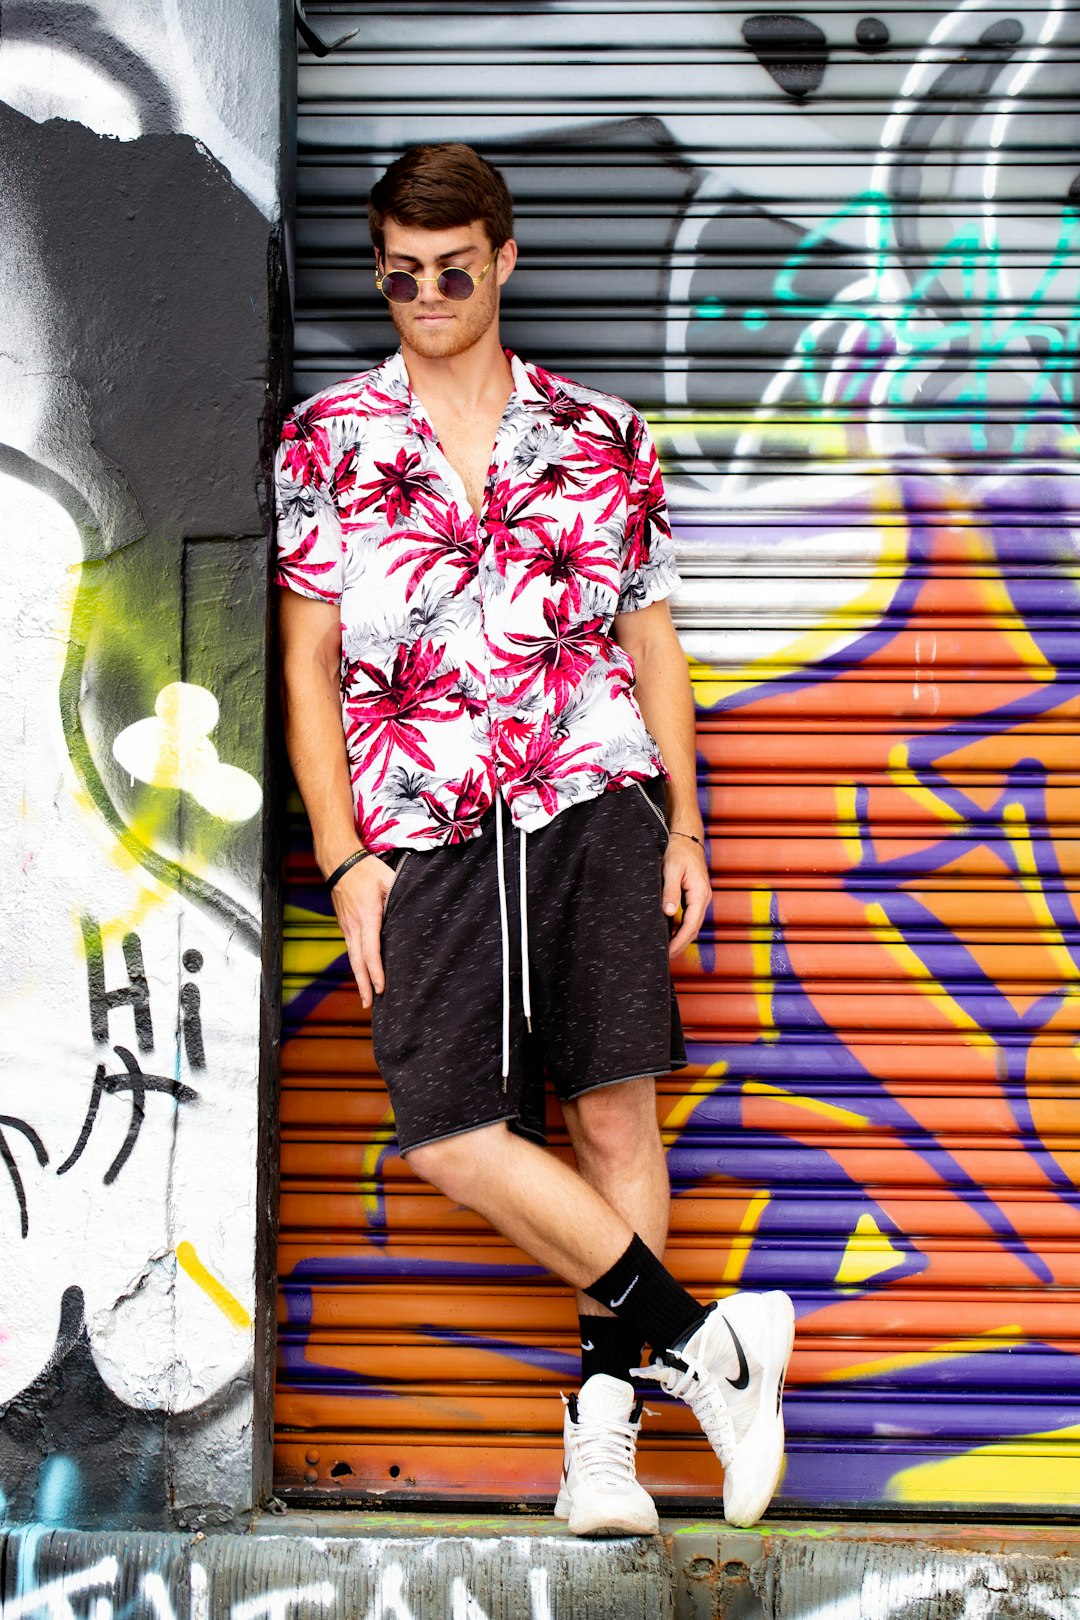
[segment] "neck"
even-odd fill
[[[459,354],[444,358],[431,358],[420,355],[406,343],[402,342],[402,353],[412,390],[423,400],[467,413],[474,410],[486,399],[496,394],[508,396],[513,386],[512,370],[500,343],[497,326],[493,326],[471,347]]]

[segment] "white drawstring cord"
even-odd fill
[[[509,1067],[510,1041],[509,1035],[510,1007],[509,981],[510,976],[508,914],[505,881],[504,850],[501,795],[495,796],[497,870],[500,911],[502,960],[502,1090],[507,1090]]]
[[[530,991],[528,935],[527,887],[526,880],[526,843],[527,837],[525,829],[521,827],[519,850],[519,885],[520,941],[522,985],[522,1004],[528,1030],[531,1032],[531,1014]]]

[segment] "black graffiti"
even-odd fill
[[[180,1028],[182,1032],[185,1052],[191,1069],[203,1069],[206,1065],[201,1020],[201,994],[198,986],[190,980],[181,987],[179,1000],[180,1008]],[[182,958],[184,968],[193,975],[202,969],[203,958],[200,952],[194,949],[187,949]]]
[[[190,1087],[171,1077],[143,1073],[137,1060],[127,1048],[117,1045],[114,1050],[124,1066],[124,1073],[106,1074],[103,1062],[97,1066],[89,1105],[78,1140],[69,1156],[57,1170],[57,1175],[63,1175],[74,1166],[85,1150],[96,1122],[102,1096],[131,1094],[131,1115],[125,1139],[103,1178],[104,1185],[112,1185],[134,1150],[145,1116],[146,1095],[153,1092],[169,1095],[176,1103],[197,1101],[198,1093]]]
[[[809,18],[797,14],[776,13],[755,15],[746,19],[742,28],[743,37],[761,64],[784,92],[796,100],[802,100],[820,88],[828,62],[829,45],[823,30]],[[867,54],[877,54],[887,49],[890,42],[889,29],[880,18],[864,16],[855,27],[855,44],[857,49]]]
[[[4,1134],[5,1130],[13,1130],[22,1134],[31,1145],[40,1166],[44,1168],[48,1162],[48,1154],[38,1133],[24,1121],[8,1115],[0,1115],[0,1157],[10,1177],[20,1210],[21,1236],[26,1239],[29,1226],[28,1211],[23,1180],[16,1161]]]
[[[875,54],[886,49],[890,41],[890,33],[885,23],[876,17],[867,17],[860,20],[856,26],[855,37],[857,47],[868,54]]]
[[[825,34],[815,23],[804,16],[782,14],[760,14],[747,18],[742,27],[743,37],[762,65],[782,90],[796,99],[804,99],[821,85],[828,59],[828,46]]]
[[[105,985],[103,948],[100,927],[91,919],[83,916],[80,920],[86,956],[91,1030],[94,1041],[103,1045],[109,1041],[109,1014],[113,1009],[131,1005],[139,1051],[148,1052],[153,1048],[154,1041],[148,988],[140,940],[137,934],[129,933],[123,939],[122,948],[129,981],[127,985],[108,991]]]

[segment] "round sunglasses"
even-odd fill
[[[443,297],[453,301],[464,301],[471,297],[475,289],[488,273],[497,256],[498,248],[476,276],[462,267],[449,267],[441,271],[437,277],[418,278],[408,272],[396,271],[382,273],[376,269],[375,285],[387,300],[397,303],[409,303],[418,298],[421,284],[434,282]]]

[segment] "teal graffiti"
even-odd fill
[[[1076,402],[1076,356],[1080,340],[1080,302],[1077,291],[1080,262],[1080,208],[1066,203],[1055,220],[1056,240],[1036,285],[1022,298],[1008,297],[1009,255],[997,239],[994,217],[966,221],[930,259],[916,281],[901,289],[897,259],[894,202],[882,192],[859,193],[808,232],[774,277],[770,308],[746,308],[741,321],[748,330],[763,330],[773,320],[805,322],[791,350],[789,373],[800,378],[806,403],[832,412],[866,405],[868,378],[881,378],[876,401],[901,421],[964,421],[973,451],[987,451],[994,406],[1011,406],[1011,455],[1025,454],[1036,426],[1071,421]],[[842,227],[861,217],[867,228],[868,246],[853,289],[823,302],[806,298],[799,278],[835,246]],[[916,395],[929,371],[947,364],[953,380],[946,399],[919,401]],[[829,378],[836,354],[827,329],[841,322],[845,327],[844,379]],[[694,307],[695,318],[716,319],[724,308],[710,299]],[[946,291],[942,278],[954,276],[957,291]],[[1007,399],[999,381],[1009,369]]]

